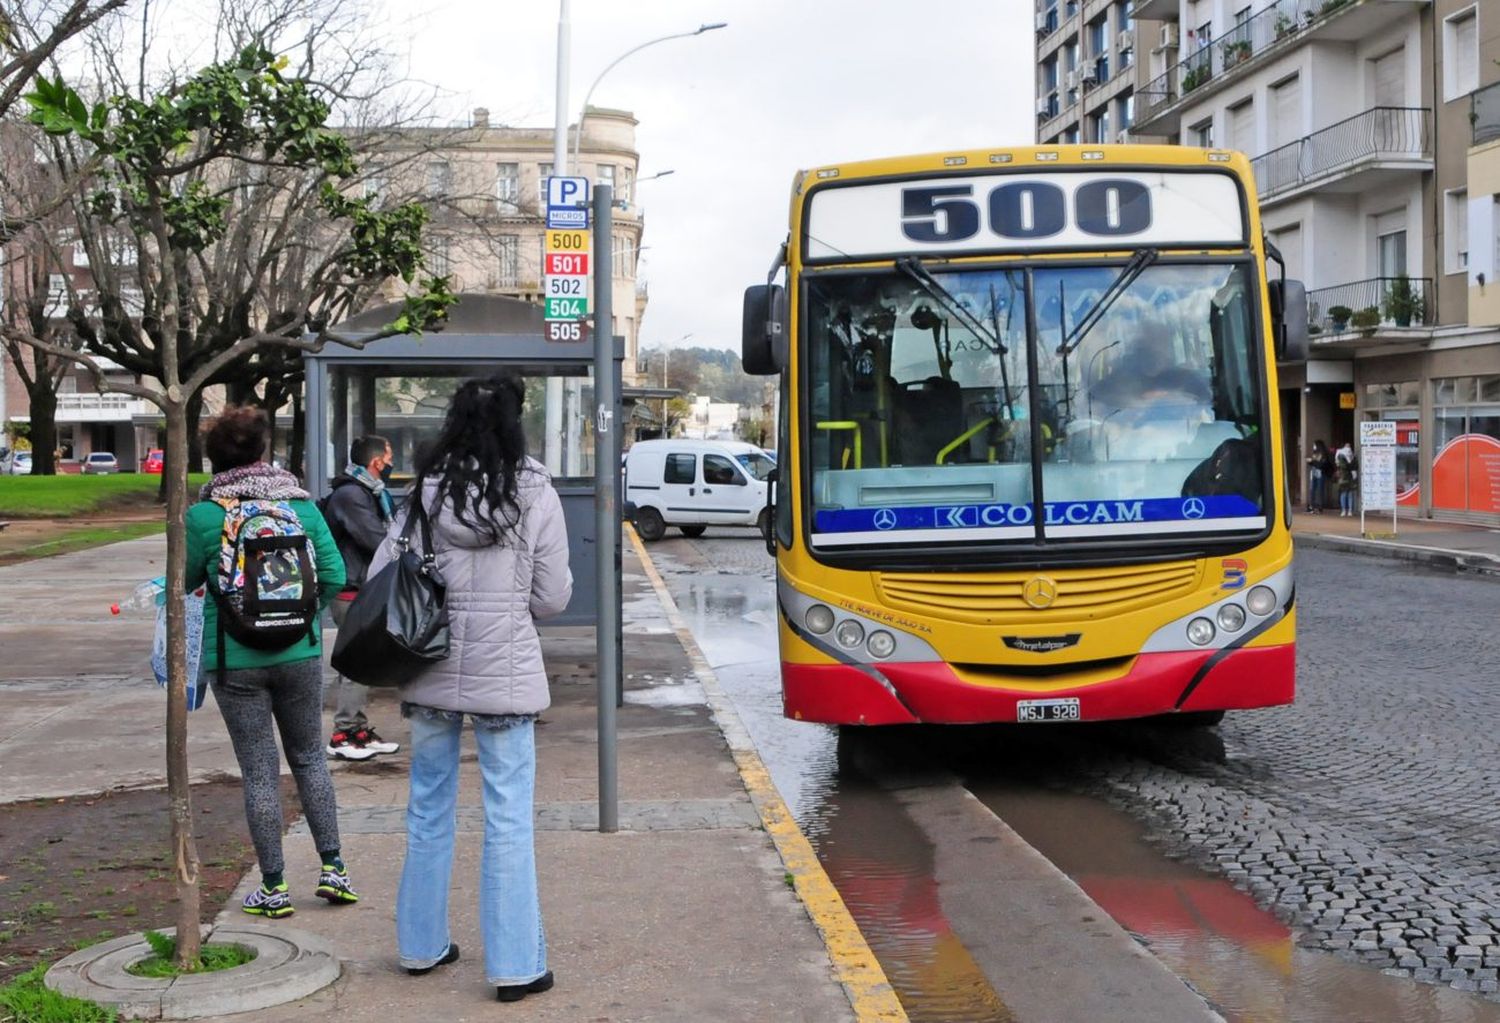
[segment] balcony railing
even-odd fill
[[[1140,119],[1148,118],[1219,76],[1243,64],[1272,45],[1297,33],[1356,0],[1280,0],[1274,4],[1237,24],[1222,37],[1205,44],[1200,39],[1196,50],[1140,89],[1138,102],[1143,108]]]
[[[1255,158],[1251,164],[1261,199],[1334,174],[1369,159],[1420,159],[1431,155],[1430,111],[1425,108],[1376,107]]]
[[[1433,323],[1432,280],[1427,278],[1380,277],[1308,291],[1309,322],[1319,333],[1339,333],[1344,331],[1367,329],[1376,326],[1428,326]],[[1350,314],[1341,327],[1329,311],[1340,308],[1349,310]],[[1366,319],[1372,316],[1379,318],[1375,323],[1358,324],[1354,318]]]
[[[1473,131],[1473,144],[1478,145],[1500,139],[1500,82],[1475,91],[1471,96],[1471,120]]]

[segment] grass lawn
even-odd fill
[[[147,521],[88,527],[66,530],[58,538],[8,550],[0,543],[0,562],[9,561],[30,560],[98,547],[106,544],[153,535],[163,532],[165,528],[164,521]],[[6,1022],[0,1017],[0,1023]]]
[[[151,505],[155,500],[161,477],[153,474],[128,473],[102,476],[65,475],[51,476],[0,476],[0,518],[61,518]],[[196,494],[196,488],[209,478],[205,475],[189,475],[190,494]]]
[[[19,1023],[114,1023],[118,1016],[114,1011],[93,1003],[63,996],[45,987],[42,978],[46,971],[46,965],[40,965],[0,988],[0,1021]]]

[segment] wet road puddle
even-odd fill
[[[1329,953],[1298,947],[1290,929],[1231,884],[1192,866],[1172,860],[1144,840],[1144,827],[1127,814],[1092,797],[988,780],[968,787],[972,792],[1030,844],[1075,882],[1123,927],[1139,937],[1165,965],[1213,1004],[1230,1023],[1500,1023],[1500,1005],[1476,996],[1388,975]]]

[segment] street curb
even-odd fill
[[[227,970],[168,978],[139,977],[126,972],[126,967],[149,956],[152,951],[142,934],[129,935],[79,950],[53,965],[44,976],[46,985],[59,993],[107,1005],[126,1019],[169,1020],[196,1019],[269,1008],[304,998],[335,982],[342,969],[333,949],[320,937],[289,927],[272,928],[237,922],[202,926],[203,943],[235,944],[252,948],[258,955],[249,963]],[[160,933],[174,936],[175,928],[164,928]]]
[[[1500,558],[1486,554],[1352,537],[1324,534],[1294,534],[1293,541],[1296,546],[1398,560],[1459,572],[1490,576],[1500,576]]]
[[[908,1018],[886,976],[805,835],[800,830],[776,788],[745,727],[697,643],[646,548],[628,522],[623,526],[671,625],[705,693],[716,722],[731,751],[743,783],[811,919],[818,930],[857,1019],[863,1023],[906,1023]]]

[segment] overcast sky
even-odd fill
[[[786,235],[790,186],[795,170],[819,164],[905,153],[1030,143],[1034,135],[1033,5],[1024,0],[572,0],[572,64],[569,105],[573,122],[590,84],[610,62],[638,43],[712,22],[729,22],[725,29],[651,46],[623,61],[599,83],[590,104],[632,110],[637,120],[641,177],[669,169],[675,174],[641,185],[638,198],[647,215],[641,266],[651,294],[641,333],[643,346],[672,344],[691,332],[688,344],[738,349],[741,291],[763,280],[777,246]],[[409,74],[442,89],[455,121],[477,105],[490,108],[494,120],[518,126],[550,127],[554,121],[557,0],[385,0],[396,32],[408,32]]]

